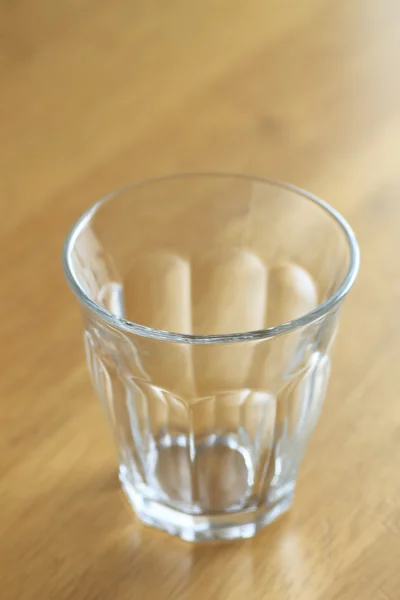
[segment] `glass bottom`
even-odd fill
[[[137,491],[127,469],[123,465],[120,469],[120,481],[127,498],[139,519],[145,524],[156,528],[189,542],[220,540],[233,540],[253,537],[257,532],[275,520],[290,508],[293,498],[294,482],[287,482],[281,489],[275,490],[274,499],[263,503],[262,507],[252,507],[240,511],[211,514],[191,514],[176,509]]]

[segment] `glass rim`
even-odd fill
[[[295,330],[317,321],[337,306],[350,290],[354,283],[359,269],[359,248],[354,232],[342,215],[327,203],[316,196],[294,185],[271,179],[237,173],[199,172],[175,174],[141,180],[127,185],[103,197],[86,210],[75,222],[69,232],[63,245],[62,258],[63,269],[69,286],[82,304],[91,311],[117,329],[143,337],[172,342],[191,344],[216,344],[254,341],[272,338]],[[259,183],[293,192],[302,197],[316,204],[337,222],[345,236],[349,247],[350,255],[350,262],[349,267],[338,289],[324,301],[312,310],[290,321],[267,328],[243,332],[205,335],[187,334],[157,329],[135,323],[114,314],[93,300],[81,285],[75,276],[71,260],[72,250],[77,237],[93,216],[103,204],[115,197],[128,190],[154,183],[196,177],[238,179],[239,180]]]

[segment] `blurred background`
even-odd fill
[[[273,176],[310,189],[345,209],[347,197],[354,206],[367,187],[378,186],[395,160],[393,131],[398,128],[399,80],[398,3],[394,0],[355,0],[339,3],[318,0],[249,2],[224,1],[184,2],[76,0],[1,1],[0,108],[2,117],[1,136],[1,198],[7,198],[9,228],[16,224],[27,206],[43,207],[57,194],[59,204],[85,204],[130,180],[179,171],[204,170],[226,170]]]
[[[400,425],[396,401],[400,387],[396,368],[400,323],[396,316],[400,299],[399,231],[400,227],[400,5],[398,0],[245,0],[168,0],[0,0],[0,266],[2,275],[0,344],[3,350],[0,407],[3,492],[1,526],[4,587],[10,598],[69,598],[81,586],[83,598],[127,598],[133,584],[142,597],[170,598],[175,589],[189,590],[190,598],[201,597],[203,571],[210,566],[206,555],[173,545],[167,556],[145,531],[107,538],[111,521],[125,527],[127,513],[119,514],[120,500],[99,495],[109,485],[114,494],[115,461],[105,426],[89,384],[80,341],[80,316],[64,283],[60,265],[61,249],[66,232],[82,211],[107,192],[138,179],[185,171],[233,171],[285,180],[318,194],[344,214],[354,227],[361,246],[362,271],[345,310],[334,358],[335,372],[324,413],[302,474],[304,491],[318,478],[320,491],[313,491],[316,508],[328,497],[344,533],[330,529],[338,541],[329,567],[314,568],[324,539],[324,526],[303,524],[309,511],[308,491],[298,497],[292,537],[284,537],[270,564],[271,598],[320,599],[316,591],[330,586],[330,598],[338,597],[350,563],[340,563],[344,551],[370,527],[372,512],[382,510],[380,490],[385,486],[385,497],[399,497],[394,448],[389,443]],[[265,597],[260,581],[264,558],[252,553],[265,544],[263,535],[238,554],[214,554],[214,574],[231,560],[233,576],[222,593],[216,584],[213,598]],[[379,598],[376,586],[364,589],[361,576],[347,587],[340,598]],[[400,589],[395,563],[387,572],[386,593]],[[356,497],[367,499],[355,522],[346,521]],[[373,579],[382,569],[378,558],[370,561],[366,574]],[[152,563],[168,576],[161,593],[161,577],[152,574]],[[386,554],[387,540],[374,547],[373,557]],[[134,557],[144,551],[142,563],[131,571]],[[311,535],[320,541],[310,550],[306,543]],[[285,557],[298,566],[286,573]],[[346,439],[346,461],[337,451]],[[322,481],[327,465],[333,477]],[[380,400],[386,403],[385,415],[379,408]],[[293,596],[283,595],[287,585]]]

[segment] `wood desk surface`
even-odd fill
[[[0,0],[0,261],[1,265],[0,486],[0,593],[2,600],[71,600],[185,599],[234,600],[395,600],[400,598],[400,261],[400,5],[397,0],[346,0],[248,0],[158,1],[132,0]],[[113,448],[86,371],[81,340],[79,310],[63,279],[60,263],[62,241],[73,220],[102,194],[133,180],[182,170],[240,171],[290,181],[325,198],[350,220],[360,240],[362,267],[358,283],[346,302],[334,357],[333,376],[324,411],[305,458],[293,511],[253,539],[232,544],[192,546],[141,526],[130,511],[117,484]]]

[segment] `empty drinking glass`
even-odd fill
[[[248,538],[291,506],[299,464],[322,407],[330,370],[330,352],[337,328],[340,305],[354,282],[358,268],[358,249],[352,230],[338,213],[317,198],[292,186],[243,176],[202,174],[174,176],[132,185],[99,201],[78,220],[66,240],[63,259],[66,276],[83,309],[85,347],[92,380],[113,432],[119,459],[120,483],[138,516],[143,522],[190,540]]]

